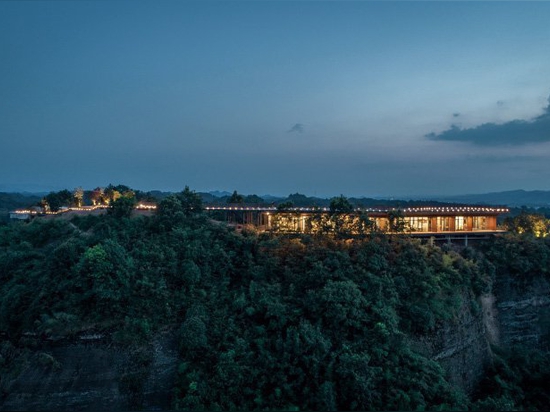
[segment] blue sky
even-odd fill
[[[550,190],[550,2],[376,2],[258,1],[238,2],[20,1],[0,3],[0,145],[3,155],[0,164],[0,190],[47,190],[123,183],[139,189],[181,190],[186,184],[198,191],[237,189],[241,193],[274,194],[304,193],[309,195],[388,196],[475,193],[523,188]]]

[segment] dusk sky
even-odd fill
[[[550,2],[355,1],[351,2],[283,1],[155,1],[1,1],[0,14],[0,191],[43,191],[123,184],[139,189],[181,191],[186,184],[196,191],[224,190],[245,193],[284,195],[297,192],[320,196],[393,196],[465,194],[517,189],[550,189]]]

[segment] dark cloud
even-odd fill
[[[513,120],[502,124],[486,123],[476,127],[467,129],[463,129],[453,124],[449,129],[438,134],[432,133],[425,135],[429,139],[439,141],[459,141],[470,142],[477,145],[521,145],[531,143],[550,141],[550,97],[549,104],[542,115],[536,117],[530,120]]]
[[[459,112],[455,112],[454,114],[453,112],[453,117],[455,117],[455,118],[460,116],[460,113]]]
[[[304,125],[300,123],[296,123],[295,125],[290,128],[287,132],[288,133],[296,132],[301,133],[305,132],[304,131]]]

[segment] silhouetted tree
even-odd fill
[[[180,202],[183,213],[188,216],[202,212],[202,200],[200,196],[194,191],[190,190],[187,185],[182,192],[177,195]]]
[[[401,209],[396,209],[388,212],[389,228],[390,232],[400,233],[404,232],[405,228],[404,214]]]
[[[283,202],[278,205],[277,206],[277,210],[282,211],[290,209],[294,206],[293,202],[289,201],[284,201],[286,202]]]
[[[135,207],[136,203],[136,199],[133,197],[129,197],[123,196],[111,202],[108,210],[108,214],[118,218],[126,218],[130,217]]]
[[[354,208],[347,198],[342,195],[338,196],[340,197],[336,197],[332,199],[331,198],[330,207],[330,212],[333,213],[349,213],[354,211]]]
[[[61,190],[63,191],[53,192],[49,193],[45,198],[45,202],[46,201],[51,211],[58,211],[62,207],[67,207],[73,204],[73,195],[70,191],[66,190]]]
[[[227,203],[234,204],[244,203],[244,198],[242,195],[238,194],[236,190],[235,190],[232,195],[228,198]]]

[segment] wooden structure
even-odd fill
[[[279,210],[274,206],[234,204],[222,206],[218,205],[206,205],[205,209],[213,219],[225,221],[238,227],[253,227],[260,231],[267,231],[284,234],[316,234],[345,233],[353,236],[377,231],[391,234],[402,233],[415,237],[449,241],[462,240],[467,244],[468,239],[486,238],[493,234],[505,232],[496,225],[498,215],[510,212],[504,207],[468,206],[427,206],[403,208],[376,208],[356,209],[352,212],[342,213],[332,212],[327,208],[302,207]],[[98,206],[65,208],[57,212],[39,212],[35,210],[17,210],[9,213],[11,219],[26,220],[38,215],[59,214],[68,211],[91,211],[108,206]],[[139,210],[155,210],[157,205],[141,201],[135,208]]]
[[[360,234],[366,231],[378,231],[390,233],[404,233],[418,237],[430,237],[449,240],[475,238],[504,231],[497,228],[497,215],[507,213],[509,209],[502,207],[468,206],[428,206],[404,208],[383,208],[357,209],[350,213],[332,213],[326,208],[295,208],[280,210],[274,207],[245,206],[241,205],[214,206],[205,207],[218,220],[223,220],[231,224],[247,226],[252,226],[262,231],[271,231],[277,233],[322,233],[343,230],[351,234]]]

